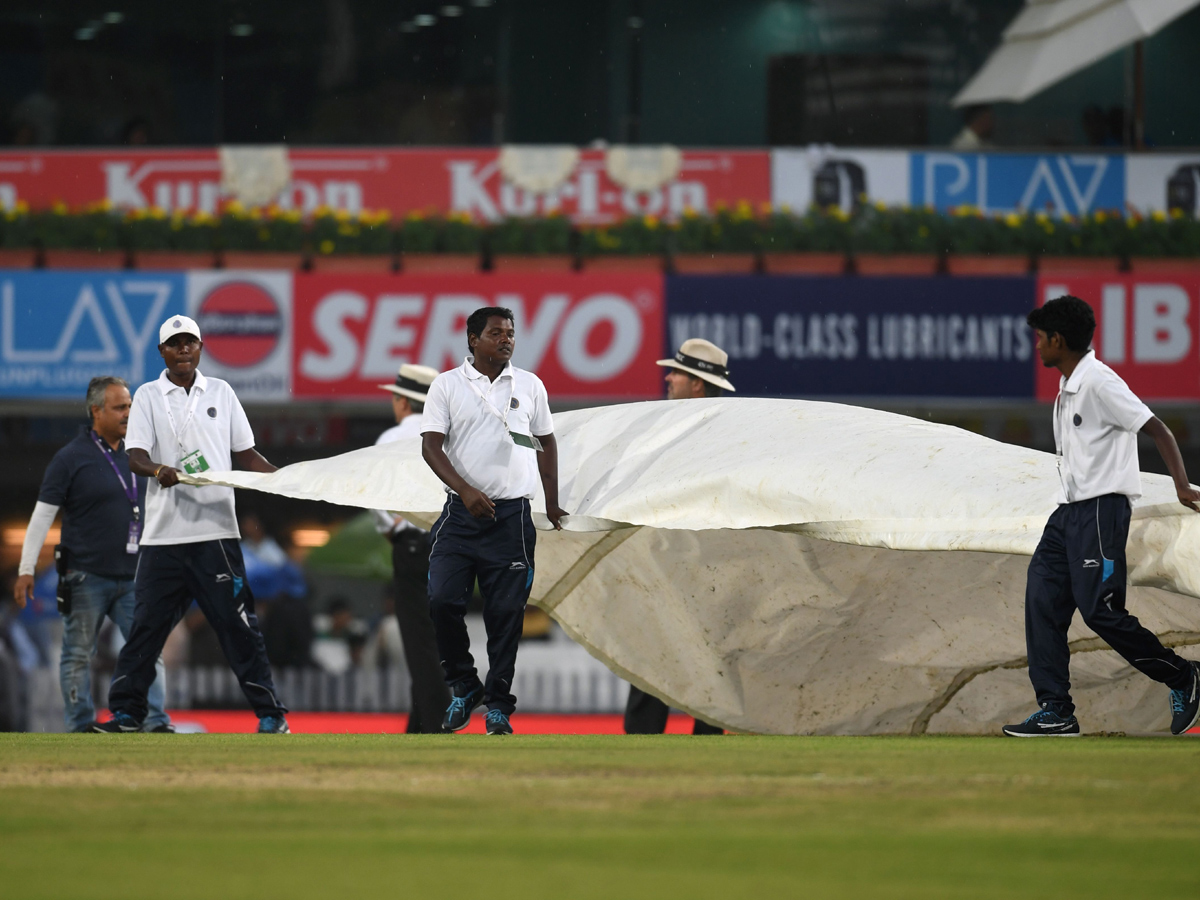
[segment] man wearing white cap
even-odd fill
[[[395,589],[395,612],[406,662],[412,682],[410,712],[406,732],[411,733],[441,733],[442,717],[450,702],[450,692],[445,682],[429,607],[428,580],[430,541],[428,532],[389,511],[375,510],[376,530],[391,541]],[[402,364],[393,383],[378,386],[389,393],[396,425],[381,434],[375,445],[387,444],[406,438],[420,439],[424,408],[429,386],[439,373],[435,368],[412,364]]]
[[[728,379],[728,354],[706,339],[685,340],[673,358],[657,361],[657,365],[666,367],[667,400],[695,399],[720,396],[724,390],[736,391]],[[627,734],[661,734],[665,730],[669,708],[662,700],[631,685],[624,720],[624,729]],[[722,734],[724,730],[695,718],[692,733],[697,735]]]
[[[254,449],[254,437],[244,410],[230,386],[223,380],[205,377],[198,369],[203,346],[198,325],[186,315],[171,316],[160,328],[159,352],[167,366],[158,379],[140,386],[133,399],[126,438],[131,471],[149,478],[141,555],[135,579],[136,608],[130,634],[119,656],[109,696],[112,719],[93,730],[114,733],[138,731],[147,711],[147,690],[154,677],[154,664],[174,626],[194,599],[211,624],[247,698],[259,718],[259,733],[287,733],[286,710],[277,698],[242,559],[232,488],[212,486],[202,487],[179,484],[179,472],[230,471],[234,464],[253,471],[271,472],[276,469]]]

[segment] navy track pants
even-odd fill
[[[237,540],[227,539],[172,545],[143,546],[137,569],[134,620],[118,659],[109,696],[110,711],[124,713],[141,722],[147,713],[147,691],[155,676],[155,664],[172,629],[186,612],[193,598],[209,621],[249,703],[259,717],[284,715],[286,710],[277,697],[263,641],[254,610],[254,600],[246,581],[242,554]]]
[[[536,538],[528,499],[495,500],[495,519],[474,518],[457,495],[450,495],[437,522],[431,530],[432,546],[429,562],[429,595],[438,648],[447,684],[459,696],[479,684],[464,617],[477,578],[483,598],[489,670],[484,689],[484,703],[491,709],[498,709],[510,716],[517,702],[512,690],[518,644],[521,636],[525,609],[534,577],[534,550]]]
[[[1075,710],[1070,693],[1068,629],[1077,608],[1088,626],[1132,666],[1147,676],[1172,688],[1186,687],[1192,674],[1188,662],[1163,644],[1125,609],[1127,578],[1125,553],[1131,515],[1130,501],[1124,495],[1112,494],[1059,506],[1050,517],[1028,568],[1025,610],[1029,674],[1040,706],[1067,717]]]

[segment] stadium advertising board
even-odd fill
[[[1033,336],[1024,321],[1034,302],[1034,279],[1022,277],[956,278],[852,278],[832,277],[682,276],[667,278],[667,354],[688,338],[706,338],[730,353],[730,379],[740,395],[785,397],[862,396],[1031,398],[1033,394]]]
[[[187,309],[201,330],[204,344],[202,369],[206,374],[226,380],[243,401],[284,401],[290,397],[292,313],[291,307],[292,274],[287,272],[212,270],[188,272],[187,277]]]
[[[823,207],[838,206],[848,213],[864,201],[892,206],[907,204],[910,198],[908,153],[902,151],[845,149],[824,145],[805,149],[778,150],[772,153],[772,195],[774,205],[802,212],[812,204]]]
[[[0,270],[0,397],[82,400],[91,377],[114,374],[127,380],[132,388],[157,376],[164,366],[157,350],[158,328],[167,315],[185,309],[185,280],[182,273],[156,273],[24,271]]]
[[[1187,155],[1161,154],[1140,154],[1129,157],[1127,164],[1127,199],[1129,207],[1143,214],[1159,211],[1173,213],[1177,210],[1187,216],[1200,217],[1200,152]]]
[[[1124,210],[1126,197],[1125,156],[1118,154],[1059,153],[1055,154],[921,152],[910,155],[911,203],[915,206],[931,206],[941,211],[963,206],[975,207],[987,214],[1004,214],[1016,211],[1044,211],[1051,215],[1082,215],[1098,210]]]
[[[1200,216],[1200,154],[1030,153],[969,153],[837,148],[828,145],[772,151],[684,150],[681,173],[660,189],[642,193],[627,192],[607,177],[603,151],[583,150],[578,166],[556,191],[536,195],[504,182],[496,149],[447,149],[337,148],[289,150],[293,180],[275,200],[280,207],[311,213],[321,206],[355,213],[367,209],[387,209],[400,216],[415,209],[465,213],[480,221],[559,212],[585,224],[604,224],[638,212],[669,218],[689,209],[702,213],[743,201],[804,209],[810,204],[851,206],[862,197],[890,205],[973,206],[993,214],[1022,209],[1077,214],[1099,210],[1134,209],[1144,214],[1175,209]],[[182,150],[126,151],[122,150],[0,151],[0,209],[12,209],[20,200],[40,209],[60,201],[74,207],[106,201],[123,208],[217,212],[222,201],[220,164],[216,147]]]
[[[323,206],[355,213],[365,209],[388,209],[398,216],[414,210],[466,213],[479,220],[560,212],[582,223],[603,224],[637,212],[671,218],[689,209],[702,213],[744,200],[757,205],[771,200],[770,157],[766,151],[685,151],[679,176],[659,189],[638,193],[624,190],[607,177],[603,151],[584,151],[574,171],[556,191],[536,195],[507,183],[501,176],[497,149],[290,149],[292,181],[274,201],[281,207],[309,213]],[[123,151],[117,150],[0,152],[0,207],[11,208],[20,200],[37,209],[61,200],[73,207],[107,200],[122,208],[217,212],[222,199],[220,162],[215,147],[191,150]]]
[[[295,316],[292,391],[298,399],[379,398],[378,385],[392,381],[399,365],[410,361],[445,370],[461,364],[467,352],[464,321],[473,309],[494,304],[511,308],[516,316],[517,342],[513,363],[540,375],[554,401],[618,398],[645,399],[661,396],[660,371],[654,364],[662,344],[662,276],[634,274],[556,275],[494,275],[298,276],[294,281]]]
[[[1092,343],[1098,357],[1120,375],[1134,392],[1146,400],[1200,400],[1200,276],[1177,277],[1122,275],[1047,276],[1038,279],[1038,303],[1069,293],[1089,302],[1097,317],[1097,330]],[[1053,401],[1058,392],[1059,372],[1038,367],[1037,399]]]

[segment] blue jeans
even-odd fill
[[[90,661],[104,617],[109,616],[127,639],[132,625],[135,602],[134,580],[130,579],[115,580],[77,570],[69,570],[65,576],[72,589],[72,610],[64,619],[64,627],[60,674],[67,729],[72,732],[83,731],[95,718],[90,679]],[[149,712],[143,726],[146,731],[170,723],[169,717],[164,710],[165,678],[164,665],[160,655],[156,667],[156,678],[148,693]]]

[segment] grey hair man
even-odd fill
[[[64,620],[60,676],[67,730],[75,733],[89,730],[95,719],[90,678],[90,661],[104,617],[110,618],[126,638],[131,630],[135,604],[135,573],[138,559],[146,483],[131,472],[124,442],[131,405],[127,383],[119,377],[105,376],[91,379],[86,396],[86,408],[92,424],[56,454],[45,471],[39,497],[25,535],[18,578],[14,586],[15,601],[22,608],[31,597],[37,560],[55,517],[62,512],[61,540],[56,550],[59,573],[58,604]],[[164,704],[164,667],[160,656],[155,667],[156,676],[148,694],[148,713],[141,726],[144,731],[173,732]]]

